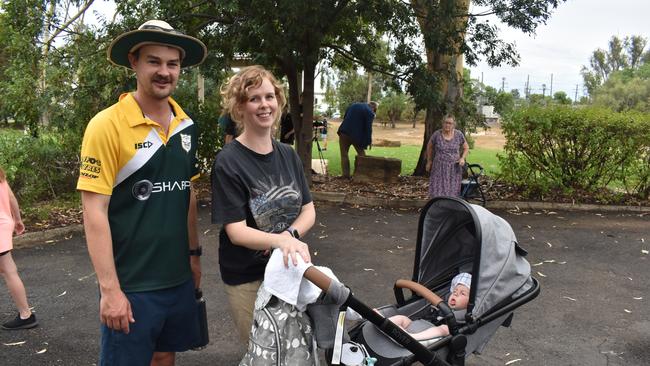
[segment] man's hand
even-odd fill
[[[121,331],[128,335],[130,329],[129,324],[135,322],[130,303],[124,293],[120,290],[102,292],[100,302],[100,317],[101,323],[106,325],[110,329]]]

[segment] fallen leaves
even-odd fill
[[[85,276],[78,278],[78,281],[83,281],[95,275],[95,272],[93,272]]]
[[[20,342],[7,343],[3,343],[3,345],[8,346],[15,346],[22,345],[26,343],[26,341],[18,341]]]

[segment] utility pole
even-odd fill
[[[546,84],[542,84],[542,93],[544,98],[545,96]]]
[[[577,100],[578,88],[578,84],[576,84],[575,94],[574,99],[574,104],[577,104]]]
[[[525,98],[528,99],[529,95],[529,75],[527,75],[527,79],[525,89]]]
[[[482,71],[481,73],[481,84],[483,84],[484,80],[483,82],[484,78],[483,80],[483,75],[484,75]]]
[[[501,91],[504,92],[505,82],[505,77],[502,77],[502,80]]]
[[[549,96],[553,96],[553,73],[551,73],[550,88]]]

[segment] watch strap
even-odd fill
[[[286,231],[288,231],[291,235],[291,236],[297,239],[301,238],[300,237],[300,235],[297,229],[291,226],[286,229]]]
[[[192,256],[201,256],[202,254],[202,246],[198,246],[198,248],[196,249],[190,249],[189,251],[189,255]]]

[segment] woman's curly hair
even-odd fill
[[[281,117],[282,110],[286,103],[286,97],[282,86],[271,72],[259,65],[254,65],[243,68],[229,79],[221,88],[220,92],[222,96],[222,106],[225,113],[229,113],[231,118],[237,125],[239,131],[243,131],[243,125],[240,114],[237,108],[247,102],[249,89],[259,87],[262,83],[264,79],[268,79],[274,87],[276,98],[278,102],[278,107],[275,113],[274,129],[278,125]]]

